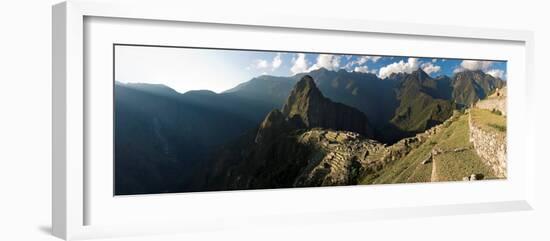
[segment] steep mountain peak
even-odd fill
[[[311,85],[315,86],[315,83],[313,79],[310,75],[306,75],[304,76],[297,82],[296,87],[297,88],[301,85]]]
[[[396,72],[392,73],[387,77],[384,79],[397,80],[401,80],[407,75],[403,72]]]
[[[416,77],[420,80],[424,80],[430,78],[430,76],[421,68],[416,69],[418,70],[413,71],[413,74],[417,76]]]
[[[402,87],[401,92],[406,92],[412,90],[415,92],[422,90],[424,88],[435,88],[436,83],[435,82],[427,73],[420,68],[408,74],[407,74],[403,77],[404,81],[401,84]]]
[[[306,113],[309,109],[311,104],[315,105],[315,104],[323,102],[325,98],[317,87],[312,77],[308,75],[305,75],[297,82],[287,99],[287,100],[282,109],[282,113],[287,117],[291,117],[294,115],[306,115]],[[307,116],[303,116],[306,121],[307,125]]]
[[[287,100],[282,109],[282,113],[285,115],[287,119],[292,120],[295,124],[309,128],[319,127],[340,130],[353,131],[368,136],[372,135],[372,131],[369,126],[367,118],[363,113],[354,108],[338,103],[333,102],[329,99],[325,97],[317,87],[312,77],[307,75],[300,79],[291,92]]]
[[[472,72],[478,74],[485,74],[485,72],[480,69],[476,70],[469,70]]]
[[[482,70],[471,70],[465,69],[458,72],[454,75],[456,76],[460,76],[468,78],[476,77],[477,78],[481,78],[486,75]]]
[[[317,87],[313,79],[310,75],[305,75],[297,82],[292,92],[296,94],[299,93],[319,92],[320,94],[320,90]]]

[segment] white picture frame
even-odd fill
[[[250,213],[237,214],[243,207],[236,207],[236,211],[217,215],[202,213],[205,217],[198,219],[199,213],[192,213],[190,218],[183,220],[167,213],[157,216],[153,213],[142,213],[155,221],[148,224],[135,217],[135,223],[115,215],[130,215],[136,209],[130,209],[117,213],[105,206],[97,205],[90,210],[89,202],[94,199],[90,181],[85,174],[90,167],[85,158],[90,154],[87,138],[90,107],[86,95],[87,88],[91,88],[85,81],[88,66],[85,33],[85,19],[96,18],[109,18],[157,22],[190,23],[222,25],[226,28],[249,27],[256,29],[298,30],[303,32],[314,31],[319,34],[336,33],[380,34],[406,38],[444,39],[499,42],[516,46],[512,56],[520,56],[515,74],[521,80],[514,84],[514,102],[510,106],[512,114],[509,121],[522,122],[524,126],[535,126],[528,123],[534,114],[530,108],[533,77],[533,33],[528,31],[489,29],[403,23],[361,21],[348,19],[303,18],[291,16],[256,16],[252,13],[246,16],[212,16],[193,10],[184,3],[149,1],[132,3],[121,1],[102,2],[79,0],[72,0],[53,6],[52,20],[53,30],[53,71],[53,112],[52,223],[54,235],[67,240],[100,237],[180,232],[188,232],[238,226],[270,225],[275,224],[287,225],[307,221],[315,223],[392,218],[523,210],[533,210],[534,197],[535,163],[533,130],[529,128],[521,134],[513,135],[523,146],[512,153],[511,157],[522,161],[514,166],[522,173],[505,181],[517,191],[496,196],[492,199],[475,198],[452,201],[430,202],[412,201],[406,204],[395,202],[384,204],[384,200],[378,200],[379,204],[373,208],[359,208],[358,203],[351,203],[347,209],[325,209],[312,205],[307,209],[288,211],[289,207],[282,201],[280,206],[272,208],[249,206]],[[165,206],[165,211],[174,212],[170,208],[183,199],[196,199],[196,205],[222,200],[233,202],[253,199],[259,201],[278,200],[277,196],[293,197],[304,202],[312,197],[323,197],[327,195],[342,196],[352,193],[356,198],[371,192],[392,192],[388,196],[420,190],[410,186],[395,185],[381,185],[367,188],[341,187],[334,189],[313,189],[222,192],[218,194],[192,194],[154,195],[124,205],[144,208],[158,202]],[[455,190],[466,190],[465,185],[441,183],[422,189],[426,195],[451,186]],[[89,216],[101,209],[105,210],[102,217],[111,218],[126,224],[90,222]],[[478,192],[489,189],[507,187],[502,183],[480,183]],[[266,211],[258,217],[252,213]],[[331,221],[319,221],[327,217],[331,216]],[[341,202],[341,199],[335,198],[333,202]],[[127,201],[136,197],[126,197]],[[181,212],[191,212],[182,208]]]

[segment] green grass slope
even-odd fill
[[[474,150],[472,145],[469,141],[469,135],[468,114],[456,112],[453,121],[447,122],[434,134],[428,137],[426,141],[402,158],[389,163],[383,168],[377,172],[365,176],[360,182],[362,184],[378,184],[401,183],[429,182],[434,181],[460,181],[465,177],[475,174],[482,174],[486,179],[494,178],[494,174],[481,160]],[[431,156],[431,162],[423,163],[425,160],[430,159]]]
[[[480,157],[476,154],[475,150],[469,140],[468,114],[461,116],[459,119],[449,126],[449,128],[438,137],[438,142],[437,147],[444,152],[435,156],[434,161],[437,166],[437,181],[456,181],[472,174],[482,174],[486,179],[495,177],[490,169],[481,161]]]
[[[397,108],[395,117],[390,121],[403,131],[412,132],[421,132],[435,125],[443,122],[451,116],[453,109],[452,104],[448,101],[440,99],[436,99],[424,93],[420,92],[404,96],[401,97],[402,101],[401,105]]]
[[[395,116],[391,119],[391,123],[403,131],[411,133],[417,133],[422,132],[432,127],[445,121],[452,115],[454,107],[453,103],[447,99],[450,95],[450,91],[438,85],[438,81],[433,79],[420,69],[406,76],[399,90],[398,98],[400,103],[395,112]]]
[[[481,109],[475,108],[471,110],[472,121],[482,128],[487,131],[494,131],[501,134],[505,135],[506,131],[506,117],[497,111],[492,111]]]

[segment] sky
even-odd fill
[[[322,68],[337,71],[341,69],[352,72],[372,73],[383,79],[394,73],[404,72],[409,73],[420,68],[433,77],[444,75],[451,77],[454,73],[464,70],[481,70],[490,75],[506,80],[506,61],[448,59],[428,57],[421,58],[397,56],[355,55],[257,51],[209,49],[162,47],[136,46],[126,46],[116,45],[115,50],[115,80],[124,83],[141,83],[164,84],[182,93],[192,90],[209,90],[219,93],[232,88],[241,83],[261,75],[289,76]]]

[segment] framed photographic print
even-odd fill
[[[472,60],[428,57],[388,56],[223,49],[118,44],[114,44],[114,195],[148,194],[261,189],[475,180],[506,179],[506,60]]]
[[[534,139],[529,127],[533,40],[531,32],[395,23],[368,22],[342,19],[305,19],[287,16],[207,16],[177,3],[156,6],[154,2],[136,3],[69,1],[53,7],[53,117],[54,129],[53,164],[53,228],[55,236],[72,239],[158,233],[185,232],[278,223],[326,222],[522,210],[532,210],[535,156],[531,150]]]

